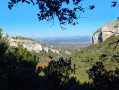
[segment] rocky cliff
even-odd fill
[[[19,36],[15,37],[11,37],[9,38],[10,46],[13,46],[17,47],[18,43],[22,44],[26,49],[27,47],[27,51],[28,49],[29,51],[38,53],[39,52],[44,51],[48,53],[50,51],[54,53],[60,54],[59,49],[54,49],[54,47],[50,47],[46,46],[42,43],[37,41],[31,40],[33,39],[26,38]]]
[[[109,37],[113,35],[119,35],[119,20],[115,21],[113,21],[108,23],[103,26],[92,35],[91,40],[91,44],[97,44],[103,41],[104,41]]]

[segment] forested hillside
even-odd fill
[[[117,44],[117,47],[116,44],[118,43],[111,44],[114,42],[118,40],[119,36],[116,36],[114,35],[110,37],[106,40],[98,44],[93,44],[80,50],[81,51],[76,51],[73,57],[73,61],[72,62],[76,64],[77,68],[77,77],[83,81],[89,80],[88,77],[87,71],[97,62],[102,62],[106,69],[106,70],[110,71],[108,70],[114,70],[118,67],[119,69],[119,62],[118,64],[119,60],[118,62],[119,57],[118,54],[119,47]],[[116,48],[115,47],[116,45]]]

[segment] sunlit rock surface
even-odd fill
[[[92,35],[91,40],[91,44],[97,44],[103,41],[104,41],[109,37],[113,35],[119,35],[119,20],[115,21],[113,21],[108,23],[103,26]]]
[[[9,38],[10,46],[15,46],[16,48],[19,42],[21,44],[25,47],[23,48],[27,48],[27,50],[30,50],[28,51],[39,53],[37,52],[43,51],[48,53],[49,51],[49,50],[53,52],[54,53],[60,54],[59,51],[60,50],[54,49],[50,47],[45,46],[43,43],[37,41],[31,40],[33,39],[26,38],[19,36],[16,37],[11,37]]]

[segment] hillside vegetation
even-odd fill
[[[76,52],[76,56],[77,56],[83,61],[87,60],[85,59],[89,57],[88,56],[90,57],[91,55],[94,60],[89,60],[89,62],[96,62],[97,60],[104,61],[106,60],[111,61],[112,58],[109,58],[112,56],[118,54],[119,47],[117,44],[117,47],[115,42],[114,44],[112,44],[110,43],[112,43],[118,40],[119,36],[116,36],[114,35],[110,37],[106,40],[98,44],[93,44],[87,47],[82,49],[78,52]],[[116,46],[116,49],[115,47]]]
[[[119,46],[118,44],[116,48],[115,49],[116,43],[112,44],[110,44],[118,40],[119,38],[119,36],[116,36],[114,35],[110,37],[106,40],[98,44],[93,44],[87,47],[83,48],[79,51],[76,51],[73,57],[72,63],[76,64],[76,75],[82,82],[87,81],[89,81],[87,71],[94,65],[95,65],[96,62],[102,62],[106,69],[106,70],[110,71],[108,70],[114,70],[118,67],[119,69]]]

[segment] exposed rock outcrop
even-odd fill
[[[24,47],[24,48],[28,48],[26,49],[32,52],[36,52],[37,53],[41,51],[44,51],[48,53],[49,51],[49,50],[54,53],[60,54],[59,50],[57,49],[52,48],[44,45],[43,43],[37,41],[31,40],[33,39],[26,38],[19,36],[15,37],[13,37],[9,38],[10,46],[14,46],[17,47],[18,43],[22,44]]]
[[[65,53],[71,55],[71,52],[67,51],[65,51]]]
[[[91,44],[97,44],[103,41],[104,41],[109,37],[113,35],[119,35],[119,20],[115,21],[113,21],[108,23],[103,26],[92,35],[91,40]]]

